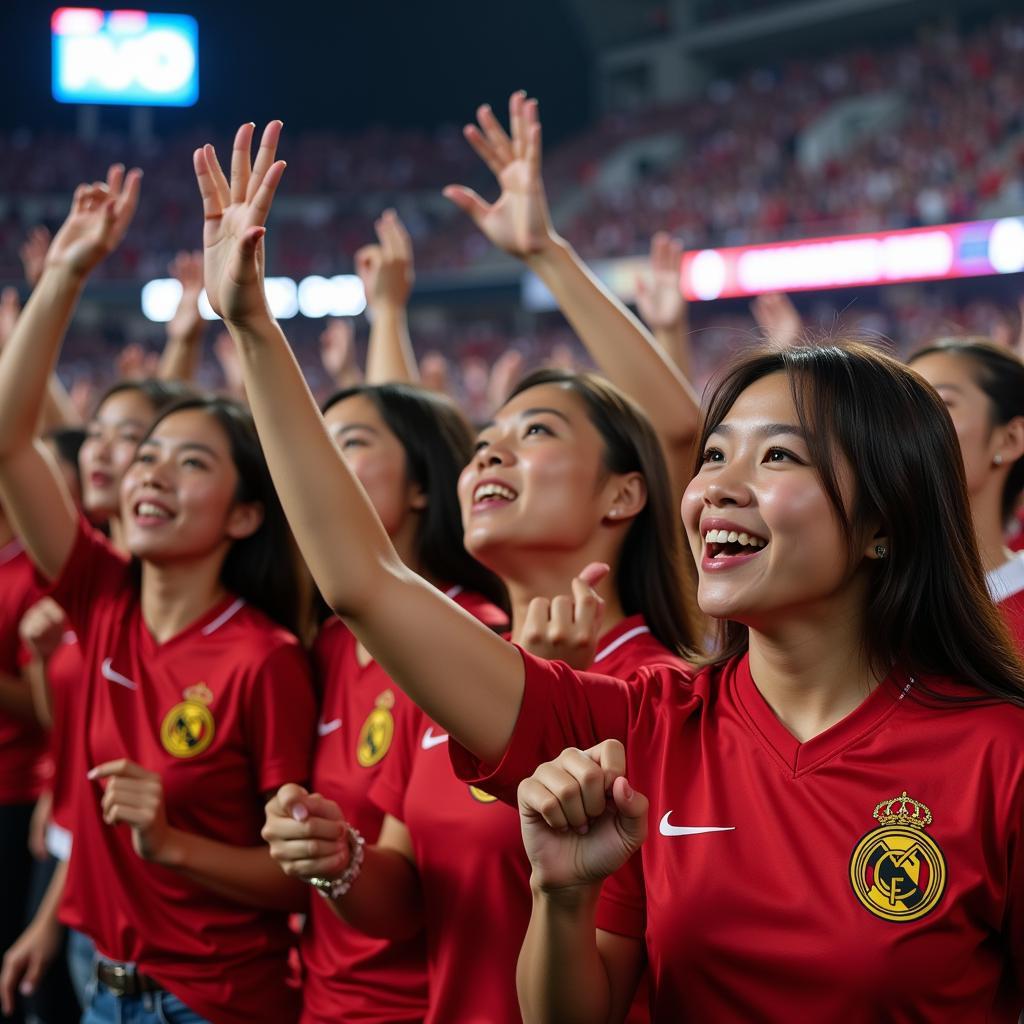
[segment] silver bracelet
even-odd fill
[[[363,836],[354,828],[346,823],[346,832],[350,854],[349,864],[339,877],[333,879],[318,877],[308,879],[308,883],[316,889],[325,899],[334,900],[344,896],[348,892],[360,873],[364,858],[365,841]]]

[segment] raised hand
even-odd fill
[[[254,165],[251,161],[251,146],[255,125],[249,122],[238,129],[233,144],[230,185],[224,174],[212,145],[208,144],[194,152],[194,168],[203,202],[204,216],[204,271],[207,296],[214,311],[227,322],[241,323],[273,320],[264,293],[264,248],[265,222],[286,164],[275,159],[282,126],[281,121],[271,121],[265,129]]]
[[[348,387],[359,383],[363,376],[357,364],[355,342],[355,333],[350,319],[339,317],[329,318],[327,326],[320,335],[320,357],[324,369],[338,387]]]
[[[173,831],[167,822],[161,776],[127,759],[118,759],[95,767],[86,775],[90,781],[103,780],[105,784],[101,805],[105,823],[112,826],[125,824],[131,827],[133,848],[142,859],[159,863],[168,863],[172,858]]]
[[[523,375],[525,361],[521,352],[514,348],[510,348],[501,354],[491,367],[487,388],[489,404],[492,410],[496,410],[505,402],[513,387]]]
[[[355,260],[356,270],[362,281],[367,302],[372,310],[386,304],[401,308],[407,305],[414,279],[412,242],[407,230],[395,211],[389,208],[374,224],[379,243],[365,246],[358,250]]]
[[[536,597],[531,600],[520,633],[515,639],[532,654],[545,659],[563,661],[577,669],[587,669],[593,662],[601,632],[604,602],[594,588],[608,575],[609,565],[602,563],[590,563],[572,582],[572,595],[560,595],[551,599]]]
[[[798,342],[803,330],[803,324],[799,313],[786,293],[779,292],[762,294],[751,303],[751,310],[755,320],[770,344],[780,347],[788,347]]]
[[[350,855],[344,816],[337,804],[318,794],[312,794],[296,784],[285,784],[265,806],[266,820],[261,835],[269,846],[271,855],[286,875],[308,881],[313,878],[336,877],[348,866]]]
[[[478,125],[468,125],[464,130],[465,138],[494,174],[501,188],[501,194],[496,202],[489,204],[473,190],[461,185],[450,185],[443,190],[444,195],[473,219],[479,229],[495,246],[521,259],[542,251],[556,236],[551,224],[541,172],[541,129],[537,99],[527,99],[525,92],[519,90],[510,97],[510,134],[505,132],[489,105],[483,105],[477,110]]]
[[[32,288],[36,285],[43,271],[51,239],[51,234],[45,226],[37,226],[30,231],[25,241],[19,249],[19,254],[23,267],[26,280]]]
[[[126,174],[123,164],[114,164],[109,168],[106,181],[79,185],[74,194],[71,211],[50,244],[45,257],[45,268],[64,268],[79,276],[86,276],[120,243],[128,229],[137,207],[141,185],[142,171],[136,168]]]
[[[530,778],[519,784],[518,800],[524,845],[532,867],[532,885],[549,892],[597,884],[624,865],[646,838],[648,799],[631,788],[625,777],[625,750],[618,740],[607,740],[585,751],[574,748],[565,749],[554,761],[543,763]]]
[[[41,662],[47,662],[61,644],[69,623],[64,611],[51,597],[44,597],[29,608],[21,618],[19,626],[19,636],[32,655]]]
[[[652,237],[650,249],[650,275],[638,277],[636,284],[636,305],[640,316],[652,331],[667,330],[677,328],[684,323],[686,312],[686,301],[680,288],[680,269],[683,253],[682,245],[665,232],[659,232]]]
[[[119,378],[126,380],[141,380],[156,376],[159,365],[159,354],[148,352],[139,343],[130,343],[118,353],[115,362]]]
[[[168,324],[168,335],[184,337],[194,335],[203,329],[203,322],[199,309],[199,300],[204,284],[203,255],[201,251],[183,251],[178,253],[168,267],[168,271],[171,277],[179,281],[182,286],[182,294],[174,316]]]

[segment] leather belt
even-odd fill
[[[96,974],[99,981],[117,997],[131,997],[146,993],[160,991],[162,986],[130,965],[99,960],[96,966]]]

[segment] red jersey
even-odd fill
[[[990,595],[1002,614],[1019,652],[1024,653],[1024,554],[1019,554],[998,568],[987,573],[986,579]]]
[[[516,964],[531,914],[530,866],[523,847],[518,811],[455,778],[447,752],[448,735],[421,713],[401,740],[404,752],[386,767],[369,795],[386,811],[405,823],[411,836],[422,887],[428,949],[430,1002],[427,1024],[480,1021],[495,1024],[521,1022],[515,980]],[[639,615],[622,622],[599,640],[594,667],[623,679],[645,664],[670,664],[682,671],[684,663],[655,640]]]
[[[70,769],[83,775],[92,767],[124,756],[161,775],[169,825],[238,847],[261,846],[264,796],[286,782],[306,782],[315,708],[307,662],[296,638],[243,601],[230,596],[169,641],[157,644],[144,623],[130,565],[101,535],[83,522],[70,558],[51,590],[79,635],[84,669],[81,688],[83,736]],[[254,1020],[293,1022],[298,1016],[298,996],[286,983],[290,937],[286,914],[247,906],[224,897],[178,872],[143,861],[133,851],[130,828],[106,826],[100,811],[102,787],[96,782],[82,785],[73,817],[75,843],[61,910],[62,921],[92,937],[103,956],[133,963],[213,1024],[249,1024]]]
[[[50,770],[46,756],[46,735],[36,723],[0,710],[0,805],[28,804],[35,801],[44,787]],[[39,596],[32,564],[17,539],[0,548],[0,672],[15,680],[20,678],[19,653],[20,645],[18,629],[23,615]]]
[[[1003,702],[963,707],[925,699],[924,686],[964,697],[966,688],[946,681],[889,678],[842,721],[803,744],[790,735],[757,689],[745,655],[701,671],[691,681],[672,668],[643,669],[627,684],[525,656],[526,688],[517,727],[501,764],[485,779],[479,761],[453,744],[452,754],[463,776],[511,800],[518,782],[570,744],[584,748],[611,737],[625,743],[629,783],[650,799],[650,832],[641,852],[646,896],[600,903],[598,927],[646,939],[656,1021],[842,1021],[847,1024],[971,1021],[1016,1024],[1022,1003],[1024,953],[1024,710]]]
[[[314,671],[323,696],[312,782],[314,790],[339,804],[348,820],[370,844],[377,841],[384,814],[368,797],[372,784],[399,749],[395,738],[407,731],[407,720],[418,719],[419,711],[374,660],[361,665],[357,657],[358,641],[338,618],[325,622],[314,648]],[[423,1020],[427,1007],[426,950],[422,934],[401,942],[367,936],[340,920],[327,903],[314,893],[300,949],[305,970],[303,1024],[334,1024],[339,1020],[372,1024]],[[504,612],[475,595],[453,586],[446,594],[486,624],[500,627],[508,620]]]

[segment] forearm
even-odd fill
[[[23,669],[23,678],[28,685],[33,712],[36,719],[42,727],[49,730],[53,725],[52,706],[50,688],[46,673],[46,663],[38,658],[33,658]]]
[[[240,847],[172,828],[165,849],[156,860],[163,865],[177,871],[222,896],[246,905],[271,910],[301,912],[308,905],[308,891],[304,883],[284,875],[270,856],[266,846]]]
[[[32,922],[32,926],[59,926],[58,913],[67,877],[69,861],[59,861],[34,917]]]
[[[423,926],[421,889],[416,869],[405,856],[395,850],[374,846],[365,848],[361,871],[348,893],[336,900],[330,900],[332,909],[346,922],[367,935],[394,940],[406,939],[417,933]]]
[[[61,344],[84,284],[84,278],[60,267],[46,269],[25,306],[0,357],[0,459],[30,445],[37,431],[51,376],[55,368]]]
[[[593,887],[551,897],[534,888],[532,914],[517,966],[517,984],[520,1006],[524,1019],[540,1024],[608,1024],[613,1000],[608,977],[596,943],[595,915],[600,886]]]
[[[370,501],[332,441],[278,324],[268,320],[253,327],[231,329],[238,344],[250,404],[275,486],[303,556],[328,604],[341,616],[387,672],[427,713],[480,757],[497,760],[506,747],[517,717],[523,690],[523,665],[517,651],[437,592],[401,562]],[[400,643],[394,629],[396,613],[404,623]]]
[[[374,307],[367,358],[366,377],[368,384],[402,383],[419,384],[420,376],[409,334],[406,307],[381,304]]]
[[[644,408],[663,442],[669,449],[686,446],[696,432],[700,402],[690,384],[639,320],[604,287],[563,239],[553,239],[540,251],[527,258],[526,263],[551,291],[563,313],[604,374]]]
[[[689,343],[688,326],[685,319],[670,327],[660,328],[654,330],[653,334],[660,348],[672,361],[678,369],[688,380],[691,376],[692,368],[691,352]]]
[[[36,722],[36,715],[32,692],[22,679],[0,672],[0,710],[23,721]]]
[[[81,426],[81,419],[71,399],[56,373],[52,373],[49,378],[38,430],[40,434],[64,428]]]
[[[195,380],[198,372],[202,350],[202,324],[197,330],[183,333],[169,333],[160,361],[157,375],[161,380],[190,382]]]

